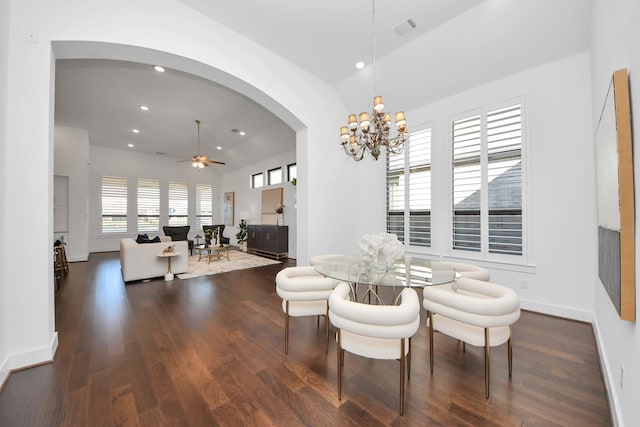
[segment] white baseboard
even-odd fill
[[[8,363],[9,358],[7,357],[6,356],[0,365],[0,390],[2,390],[6,381],[7,381],[10,371],[8,367]]]
[[[592,323],[593,319],[593,313],[589,311],[577,310],[569,307],[553,305],[525,299],[521,299],[521,308],[536,312],[569,319]]]
[[[54,332],[51,338],[49,345],[42,347],[33,349],[20,353],[9,355],[5,358],[0,366],[0,386],[7,380],[10,373],[15,370],[26,368],[44,363],[53,361],[54,356],[58,346],[58,336],[57,332]]]
[[[592,322],[602,371],[610,407],[610,412],[613,426],[619,427],[623,427],[623,420],[619,398],[615,385],[616,377],[611,370],[605,348],[602,344],[604,341],[602,340],[601,331],[598,325],[597,318],[594,316],[593,322]]]

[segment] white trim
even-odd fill
[[[0,367],[0,386],[8,379],[10,373],[15,370],[53,361],[58,345],[58,336],[57,332],[53,332],[49,345],[42,347],[33,349],[25,352],[9,355],[5,359]]]
[[[593,316],[592,324],[597,347],[598,351],[601,370],[607,394],[612,424],[614,426],[624,427],[624,423],[622,413],[622,406],[615,385],[616,377],[609,367],[611,366],[608,359],[604,343],[597,320],[597,316]]]
[[[593,313],[589,311],[577,310],[570,307],[550,304],[521,298],[520,302],[521,304],[521,308],[527,310],[542,314],[543,314],[591,323],[593,319]]]
[[[4,388],[5,383],[8,379],[10,373],[10,369],[8,368],[9,358],[7,355],[0,365],[0,390]]]

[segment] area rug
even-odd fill
[[[198,262],[198,256],[190,256],[188,260],[188,272],[175,275],[181,279],[187,279],[206,275],[210,275],[232,271],[281,263],[277,261],[235,250],[230,250],[229,255],[230,261],[223,256],[219,260],[214,258],[208,265],[206,256],[201,258]]]

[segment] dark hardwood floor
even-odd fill
[[[372,361],[346,353],[342,401],[337,401],[335,341],[330,343],[329,354],[325,356],[322,325],[318,330],[315,318],[298,318],[291,321],[290,352],[283,354],[283,317],[273,281],[282,264],[168,283],[160,280],[123,286],[117,253],[93,254],[89,262],[70,264],[70,273],[56,294],[56,319],[60,342],[54,362],[11,374],[0,396],[0,426],[9,426],[283,426],[608,426],[611,422],[591,325],[525,312],[514,328],[514,369],[512,379],[508,379],[506,345],[491,350],[491,399],[484,399],[483,349],[468,346],[464,354],[456,341],[437,333],[435,340],[435,374],[429,374],[427,329],[424,321],[413,341],[411,378],[406,385],[405,416],[398,416],[399,363],[391,361]]]

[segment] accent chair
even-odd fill
[[[429,329],[430,365],[430,370],[433,375],[434,353],[434,345],[433,332],[437,331],[463,342],[463,352],[465,348],[465,343],[475,346],[484,347],[485,387],[485,397],[489,399],[490,381],[490,348],[508,342],[508,363],[509,377],[512,377],[512,325],[520,318],[520,304],[518,295],[514,290],[494,283],[462,277],[453,284],[434,286],[428,286],[423,289],[423,305],[427,312],[427,325]]]

